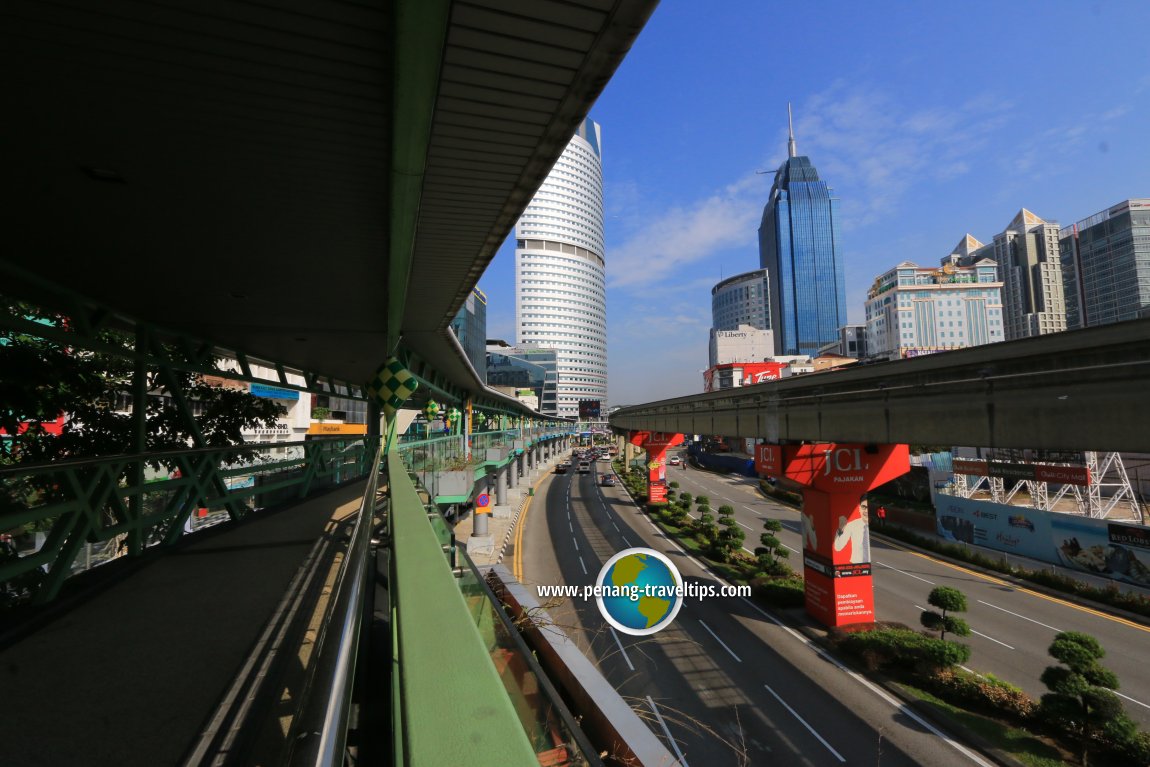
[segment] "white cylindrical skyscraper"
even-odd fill
[[[589,119],[584,121],[521,217],[516,228],[516,344],[554,348],[557,353],[557,412],[551,414],[566,417],[578,417],[580,400],[596,400],[604,404],[607,396],[606,324],[603,185],[599,125]]]

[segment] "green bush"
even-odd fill
[[[969,646],[933,638],[914,631],[901,629],[881,629],[879,630],[847,634],[841,638],[839,645],[843,650],[861,659],[871,670],[894,669],[921,673],[935,669],[945,669],[967,662],[972,654]]]
[[[791,577],[787,578],[757,577],[752,582],[753,593],[763,601],[773,606],[783,608],[800,607],[805,604],[804,582],[800,579]]]
[[[962,669],[949,668],[940,670],[923,681],[923,686],[946,701],[970,710],[1004,718],[1021,725],[1027,725],[1033,721],[1038,711],[1038,703],[1017,687],[989,675],[982,677]]]
[[[700,506],[710,506],[710,501],[709,497],[704,495],[700,495],[695,498],[696,504]]]

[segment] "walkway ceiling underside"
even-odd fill
[[[235,350],[351,381],[366,381],[401,336],[408,350],[437,366],[453,385],[474,393],[481,388],[448,335],[449,324],[654,9],[654,1],[588,0],[537,2],[417,0],[367,4],[304,0],[283,4],[63,0],[52,4],[15,0],[0,10],[0,50],[8,96],[5,233],[1,290],[14,297],[35,296],[34,281],[47,280],[125,314]]]
[[[1108,326],[953,351],[913,359],[788,378],[753,386],[621,408],[610,417],[611,426],[621,430],[644,430],[745,438],[763,438],[770,442],[808,441],[915,444],[919,445],[1146,452],[1150,423],[1145,394],[1150,375],[1150,318]]]

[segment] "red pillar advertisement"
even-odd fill
[[[758,445],[756,452],[756,468],[760,474],[786,478],[803,486],[803,507],[801,513],[807,612],[828,627],[874,621],[874,606],[868,521],[859,506],[864,493],[909,471],[908,445],[875,445],[819,443],[799,445]]]
[[[683,443],[684,435],[680,433],[646,432],[632,432],[629,437],[630,442],[645,449],[646,453],[646,465],[648,469],[648,502],[655,503],[665,501],[667,496],[666,475],[666,453],[669,448]]]

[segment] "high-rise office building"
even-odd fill
[[[760,266],[769,271],[769,309],[777,353],[787,355],[816,355],[821,347],[837,339],[839,328],[847,323],[844,272],[838,222],[838,200],[806,156],[798,156],[792,126],[789,131],[788,158],[777,171],[759,230]]]
[[[486,314],[487,300],[486,295],[476,286],[469,295],[451,323],[451,327],[472,366],[481,381],[486,382],[486,339],[487,323]]]
[[[713,330],[728,331],[737,330],[742,325],[749,325],[760,330],[767,330],[771,329],[770,318],[768,269],[758,269],[721,280],[712,289],[712,326]]]
[[[1150,199],[1128,199],[1061,230],[1060,247],[1068,329],[1096,326],[1146,316],[1150,311]]]
[[[1005,230],[994,237],[992,258],[997,263],[999,278],[1002,283],[1005,341],[1047,334],[1066,330],[1066,312],[1059,242],[1059,227],[1057,223],[1043,220],[1028,210],[1022,208]]]
[[[580,400],[607,400],[607,377],[603,189],[599,125],[588,119],[582,124],[521,217],[516,228],[516,342],[521,346],[528,344],[555,349],[557,356],[557,416],[577,417]]]

